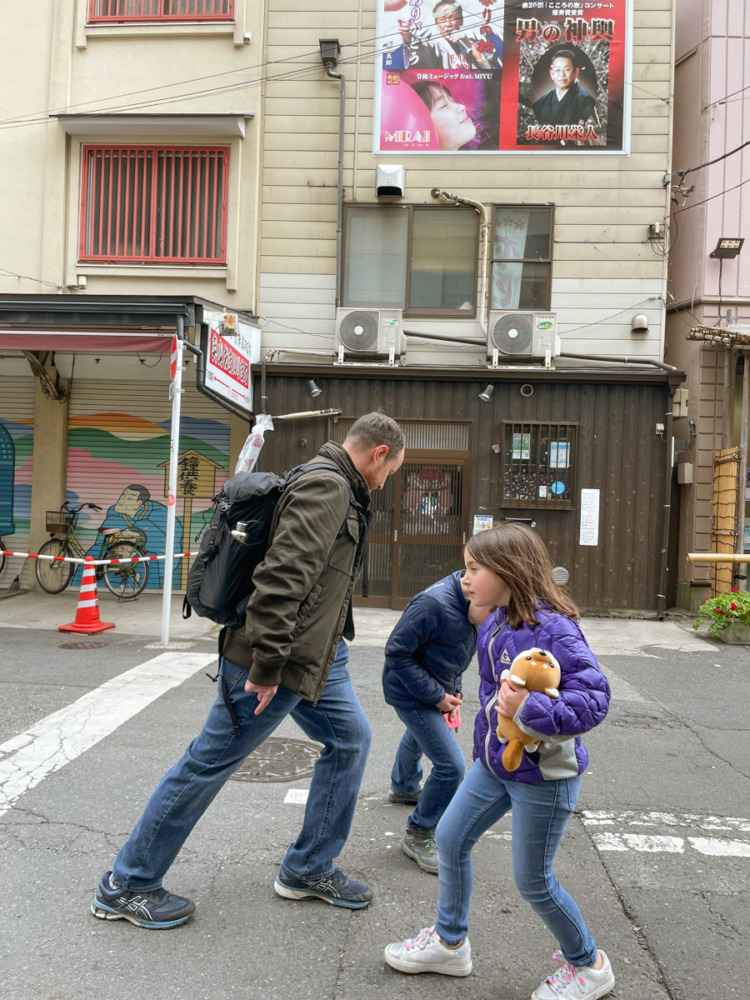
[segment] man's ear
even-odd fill
[[[386,461],[388,456],[389,450],[388,445],[380,445],[375,448],[372,453],[372,457],[373,461],[377,463],[381,461]]]

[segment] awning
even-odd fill
[[[174,329],[156,333],[152,330],[137,333],[132,330],[120,332],[111,331],[41,330],[26,329],[18,330],[0,330],[0,349],[31,351],[55,351],[123,354],[133,352],[144,354],[170,354],[172,337],[176,334]]]

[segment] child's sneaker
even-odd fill
[[[416,938],[388,945],[385,950],[385,961],[393,968],[406,973],[417,973],[430,972],[444,975],[464,977],[470,974],[472,970],[471,950],[468,937],[458,949],[451,949],[443,945],[435,931],[434,926],[420,931]]]
[[[414,860],[422,870],[432,874],[439,874],[438,854],[434,838],[431,834],[424,832],[407,828],[405,835],[400,845],[403,853]]]
[[[598,951],[604,961],[602,967],[597,970],[589,966],[575,966],[565,961],[562,952],[554,952],[553,959],[564,962],[552,976],[548,977],[533,993],[532,1000],[598,1000],[612,991],[615,985],[615,980],[609,960],[604,952]]]
[[[101,919],[113,920],[124,919],[140,927],[152,929],[168,929],[186,922],[195,910],[195,904],[189,899],[170,893],[162,888],[149,891],[130,890],[114,885],[111,881],[111,872],[106,872],[102,877],[91,907],[92,914]]]

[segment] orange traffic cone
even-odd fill
[[[96,577],[96,572],[92,555],[85,556],[85,562],[75,620],[70,624],[58,626],[60,631],[85,634],[115,629],[115,623],[102,622],[99,616]]]

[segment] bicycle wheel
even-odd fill
[[[142,562],[126,562],[118,564],[109,564],[104,566],[104,581],[108,589],[117,597],[124,600],[136,598],[144,589],[147,583],[149,574],[149,563]],[[105,557],[109,559],[131,559],[137,556],[142,556],[143,552],[130,542],[117,542],[106,550]]]
[[[74,566],[73,562],[54,561],[50,559],[37,559],[35,565],[36,578],[42,589],[51,594],[60,593],[69,585],[74,574]],[[71,552],[66,542],[57,538],[53,538],[44,543],[39,549],[39,555],[56,556],[70,556]]]

